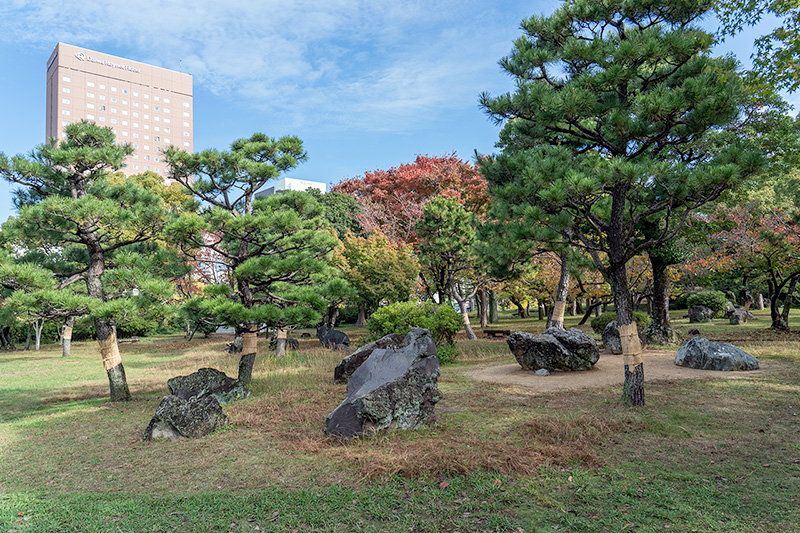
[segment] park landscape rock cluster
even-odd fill
[[[163,397],[143,436],[143,440],[151,440],[157,438],[175,439],[180,438],[197,438],[205,436],[228,424],[228,417],[223,413],[221,405],[236,400],[247,398],[250,394],[245,382],[230,377],[218,370],[210,368],[202,368],[190,375],[171,378],[167,383],[170,395]]]
[[[743,350],[731,344],[714,342],[702,337],[693,337],[685,342],[678,350],[676,356],[675,365],[704,370],[728,371],[745,370],[754,370],[759,368],[759,363],[757,359]]]

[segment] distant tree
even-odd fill
[[[386,170],[369,171],[362,177],[346,180],[332,187],[333,191],[351,195],[359,201],[360,211],[355,215],[366,233],[378,229],[391,240],[416,244],[414,225],[421,218],[423,205],[438,195],[457,199],[472,212],[483,212],[488,206],[489,198],[485,179],[475,167],[451,155],[437,157],[417,156],[415,162]]]
[[[720,150],[712,157],[694,151],[704,134],[736,118],[742,100],[741,85],[733,58],[713,58],[708,52],[714,38],[692,24],[713,6],[710,1],[665,3],[653,0],[595,2],[588,0],[571,0],[549,17],[533,17],[521,23],[525,33],[501,64],[517,81],[517,92],[496,97],[482,95],[481,104],[493,118],[504,125],[499,141],[503,154],[482,161],[497,206],[495,214],[549,228],[555,240],[584,248],[611,287],[622,336],[625,372],[624,399],[634,405],[644,404],[644,366],[633,317],[633,302],[625,269],[632,257],[674,238],[686,218],[671,218],[672,212],[688,213],[714,199],[752,170],[758,159],[735,144]],[[638,230],[643,220],[665,220],[658,234],[645,239]]]
[[[315,189],[310,189],[305,192],[310,194],[323,206],[324,216],[329,223],[331,227],[335,229],[339,238],[343,239],[346,233],[349,232],[355,235],[359,235],[364,231],[358,219],[360,211],[360,204],[353,196],[339,192],[333,191],[325,193]]]
[[[720,33],[723,37],[736,35],[746,26],[756,25],[766,14],[771,14],[782,20],[780,25],[767,34],[757,38],[754,44],[756,50],[752,56],[755,69],[766,80],[775,86],[782,87],[793,93],[800,85],[800,74],[797,68],[797,63],[800,58],[800,5],[794,0],[721,0],[715,3],[717,13],[721,21]]]
[[[422,277],[430,292],[438,294],[439,304],[450,295],[457,302],[461,313],[468,339],[473,340],[477,338],[470,324],[467,304],[476,294],[485,281],[478,259],[475,247],[477,237],[473,217],[456,199],[439,196],[429,201],[423,208],[422,216],[415,226],[422,268]]]
[[[25,249],[49,253],[61,250],[63,254],[69,253],[74,266],[72,271],[59,273],[59,281],[54,288],[60,290],[78,282],[85,283],[87,295],[94,300],[92,315],[105,369],[108,375],[111,401],[129,400],[130,395],[116,337],[115,326],[117,318],[124,315],[126,306],[135,304],[123,298],[114,298],[108,289],[110,260],[125,249],[160,235],[167,220],[163,205],[158,196],[140,187],[125,183],[112,183],[108,178],[111,172],[121,167],[123,158],[133,152],[129,144],[116,144],[113,131],[85,120],[64,127],[65,138],[37,147],[29,157],[19,156],[9,159],[0,153],[0,173],[6,180],[26,187],[15,194],[20,216],[7,220],[2,229],[5,238]],[[118,278],[117,291],[120,283],[139,283],[139,278]]]
[[[344,278],[354,290],[354,297],[358,310],[358,319],[356,325],[366,327],[368,314],[374,311],[382,301],[394,302],[407,301],[415,287],[420,268],[419,262],[414,256],[412,247],[401,242],[391,243],[380,231],[375,231],[366,237],[361,237],[348,232],[343,236],[342,245],[336,252]]]
[[[264,184],[296,166],[307,158],[301,142],[297,137],[271,138],[262,134],[255,134],[249,138],[234,141],[229,151],[206,150],[193,155],[170,147],[165,153],[171,177],[192,192],[197,199],[208,204],[198,215],[188,214],[169,227],[168,232],[189,256],[196,259],[199,250],[210,250],[216,257],[224,259],[232,274],[228,283],[210,284],[204,288],[205,298],[193,299],[187,303],[198,320],[235,327],[243,336],[243,356],[239,378],[249,382],[257,349],[257,331],[264,328],[284,329],[318,322],[326,305],[325,295],[336,278],[331,262],[331,252],[340,244],[335,235],[328,231],[321,206],[310,194],[290,191],[264,198],[255,199],[255,194]]]

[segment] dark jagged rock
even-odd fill
[[[402,346],[404,336],[395,333],[391,333],[376,341],[363,346],[344,358],[335,368],[334,373],[334,381],[338,383],[347,383],[350,377],[355,371],[370,355],[375,349],[396,349]]]
[[[413,327],[397,349],[382,348],[374,349],[364,363],[359,366],[351,376],[347,388],[347,398],[326,418],[325,433],[344,438],[372,434],[380,430],[413,429],[433,420],[435,404],[442,398],[437,386],[439,367],[436,347],[429,330]]]
[[[616,319],[608,323],[601,334],[602,341],[605,348],[610,350],[614,354],[622,354],[622,347]]]
[[[698,369],[726,371],[741,370],[752,370],[760,368],[757,359],[734,345],[727,343],[719,343],[710,341],[702,337],[693,337],[685,342],[677,351],[675,365]]]
[[[232,401],[249,397],[250,392],[245,385],[237,379],[231,378],[219,370],[208,368],[202,368],[187,376],[178,376],[170,379],[167,383],[170,393],[182,398],[214,396],[221,405]]]
[[[596,341],[579,329],[562,330],[554,328],[550,328],[540,335],[536,335],[525,332],[514,332],[507,340],[510,349],[521,366],[525,370],[536,370],[544,368],[551,372],[557,370],[588,370],[599,360],[599,352]]]
[[[350,338],[344,333],[337,330],[328,328],[324,325],[317,328],[317,336],[323,346],[334,350],[339,349],[347,350],[350,345]]]
[[[688,313],[690,323],[697,323],[708,322],[712,320],[714,315],[714,311],[709,308],[705,306],[700,305],[696,305],[689,308]]]
[[[238,335],[237,335],[231,343],[227,343],[224,352],[232,354],[237,353],[241,353],[243,349],[243,337]]]
[[[163,438],[174,439],[183,437],[188,438],[197,438],[205,436],[228,424],[228,418],[223,412],[221,406],[214,396],[182,398],[174,395],[170,395],[162,398],[154,416],[151,420],[143,435],[143,440],[151,440],[157,438]]]

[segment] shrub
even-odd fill
[[[440,362],[444,364],[454,361],[458,354],[454,344],[454,338],[463,325],[463,321],[460,315],[449,305],[436,305],[431,302],[418,303],[409,301],[389,305],[378,309],[373,313],[368,322],[368,329],[373,339],[380,338],[390,333],[407,334],[411,327],[422,327],[431,331],[439,352]]]
[[[607,325],[611,322],[617,320],[616,312],[605,312],[592,320],[590,324],[594,332],[601,335]],[[649,326],[650,318],[646,312],[635,311],[633,315],[639,331],[642,332]]]
[[[697,305],[702,305],[714,311],[715,316],[721,315],[728,301],[728,299],[723,292],[714,290],[705,290],[688,296],[687,301],[688,308]]]

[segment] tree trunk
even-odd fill
[[[759,310],[763,310],[764,308],[764,299],[763,294],[759,292],[756,297],[755,300],[756,309]]]
[[[282,360],[286,358],[286,347],[287,333],[285,329],[279,328],[276,333],[276,355]]]
[[[75,318],[73,317],[68,317],[63,329],[62,340],[62,357],[69,357],[71,352],[71,342]]]
[[[570,312],[570,316],[577,316],[578,312],[577,303],[578,305],[578,301],[576,298],[572,300],[571,305]]]
[[[340,312],[338,305],[333,306],[329,306],[326,313],[325,318],[325,325],[331,329],[334,329],[339,316]]]
[[[784,331],[789,331],[788,317],[791,307],[793,295],[798,279],[798,275],[791,276],[791,280],[788,285],[784,299],[783,309],[780,310],[779,298],[781,289],[778,287],[773,291],[770,300],[770,307],[772,323],[771,328]]]
[[[527,313],[526,309],[522,304],[520,301],[511,300],[513,304],[517,307],[518,311],[518,314],[520,318],[527,318]]]
[[[559,283],[557,289],[555,297],[555,302],[547,323],[545,329],[554,328],[562,330],[565,329],[564,324],[564,318],[569,289],[570,277],[568,261],[566,252],[560,254],[560,262],[561,266]]]
[[[649,344],[667,345],[677,342],[678,336],[671,326],[669,311],[669,264],[652,254],[648,253],[653,275],[653,297],[649,299],[652,303],[649,325],[642,334],[645,341]]]
[[[631,295],[628,286],[626,268],[624,262],[613,268],[609,268],[606,273],[606,280],[611,287],[617,316],[617,322],[621,340],[624,371],[623,400],[630,405],[639,406],[645,404],[644,391],[644,375],[642,351],[636,324],[633,318],[633,307]]]
[[[250,353],[248,354],[243,354],[240,359],[237,379],[244,385],[247,386],[251,382],[252,376],[252,372],[256,355],[256,353]]]
[[[539,321],[544,320],[544,314],[545,316],[544,309],[544,305],[540,303],[538,303],[537,308],[538,315],[538,319]]]
[[[481,328],[486,328],[488,325],[488,308],[489,304],[488,291],[485,289],[480,289],[478,293],[480,302],[480,322]]]
[[[494,289],[489,292],[489,317],[488,319],[489,323],[494,324],[498,322],[497,293]]]
[[[122,363],[116,336],[113,326],[110,322],[104,319],[98,318],[94,320],[95,324],[95,329],[99,344],[104,367],[107,373],[110,389],[110,397],[111,401],[129,401],[131,397],[126,378],[124,368]]]
[[[33,339],[32,332],[33,325],[30,322],[27,327],[26,342],[24,350],[26,351],[30,350],[31,343]]]
[[[477,340],[477,337],[471,327],[470,322],[469,315],[467,310],[466,301],[457,290],[451,278],[450,285],[450,291],[459,306],[464,324],[464,327],[468,340]]]
[[[358,309],[358,316],[357,321],[355,325],[359,327],[367,327],[366,312],[366,308],[365,304],[359,304]]]
[[[35,351],[39,351],[41,344],[41,335],[44,324],[44,319],[37,319],[33,323],[35,335]]]

